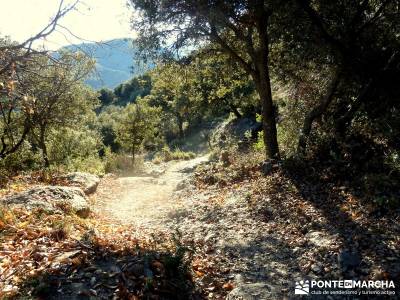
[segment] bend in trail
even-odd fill
[[[160,170],[154,169],[145,176],[137,176],[113,178],[103,181],[100,185],[96,194],[95,206],[95,210],[99,214],[116,223],[133,225],[137,229],[149,230],[155,232],[165,229],[166,224],[179,208],[180,204],[174,196],[174,192],[180,182],[184,181],[194,170],[196,166],[208,160],[208,156],[201,156],[190,160],[182,161],[173,161],[168,163]]]

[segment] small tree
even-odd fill
[[[156,107],[150,107],[147,103],[145,99],[139,99],[136,103],[132,103],[127,105],[124,110],[121,122],[117,126],[117,140],[125,150],[131,153],[132,157],[132,163],[134,164],[137,153],[141,150],[145,143],[145,142],[153,140],[157,131],[157,125],[159,122],[160,109]]]
[[[193,73],[188,67],[182,66],[177,63],[166,63],[158,66],[152,73],[153,84],[151,94],[152,104],[161,107],[165,113],[164,117],[169,118],[174,118],[178,127],[179,133],[179,138],[183,139],[185,134],[184,129],[184,123],[190,123],[191,116],[195,115],[196,106],[194,102],[193,92],[193,80],[192,82]]]
[[[76,8],[80,0],[65,5],[65,1],[60,0],[57,12],[46,26],[40,31],[28,39],[21,43],[11,42],[8,38],[0,37],[0,160],[18,151],[32,129],[32,124],[29,118],[22,112],[32,112],[31,106],[34,99],[31,94],[31,86],[26,82],[26,78],[33,74],[33,69],[38,67],[39,62],[45,57],[55,62],[56,60],[52,55],[43,50],[38,50],[33,48],[33,44],[37,41],[44,39],[57,30],[59,21],[68,13]]]
[[[70,127],[75,127],[83,123],[93,110],[98,101],[95,93],[85,86],[82,81],[90,74],[94,66],[94,61],[79,53],[75,54],[66,52],[61,54],[56,64],[45,58],[39,66],[31,72],[25,82],[30,86],[30,93],[34,99],[26,111],[31,124],[31,135],[42,151],[45,168],[51,163],[48,157],[46,141],[51,128]]]

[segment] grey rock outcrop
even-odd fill
[[[59,212],[64,213],[71,212],[76,214],[81,217],[87,217],[91,211],[85,195],[81,189],[76,187],[46,186],[38,186],[40,187],[35,187],[28,190],[5,198],[0,201],[9,206],[20,206],[28,209],[41,208],[50,212]]]
[[[100,181],[100,178],[97,176],[89,173],[79,172],[73,172],[63,176],[63,179],[67,180],[69,183],[75,186],[82,188],[82,189],[86,195],[91,194],[95,192]]]

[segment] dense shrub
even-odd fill
[[[193,159],[196,155],[195,153],[191,152],[185,152],[178,148],[176,148],[172,150],[167,146],[166,145],[163,149],[156,154],[153,160],[154,163],[169,162],[167,161],[178,160],[186,160]]]

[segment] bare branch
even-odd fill
[[[310,6],[310,1],[308,0],[296,0],[299,4],[308,15],[313,23],[318,29],[321,33],[323,38],[332,45],[343,54],[347,52],[345,46],[337,39],[332,35],[329,33],[323,20],[319,14]]]

